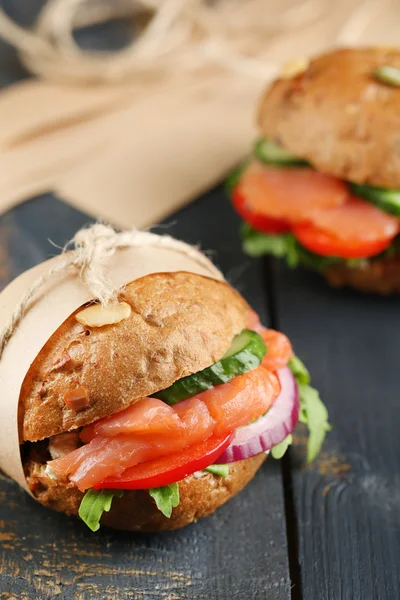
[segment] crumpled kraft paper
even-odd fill
[[[230,75],[177,77],[172,81],[149,85],[147,90],[139,89],[132,83],[111,88],[86,88],[81,99],[81,87],[65,88],[48,82],[34,81],[21,84],[0,94],[0,211],[6,210],[13,205],[38,193],[52,190],[82,210],[122,226],[148,226],[170,213],[197,194],[213,185],[244,156],[253,136],[253,108],[262,85],[260,81],[240,81]],[[32,104],[31,97],[39,104],[38,110],[25,114],[24,108]],[[91,112],[87,109],[92,97],[95,101]],[[66,102],[60,100],[63,96],[63,88],[66,92]],[[13,105],[13,97],[18,97],[18,104]],[[99,90],[99,98],[92,92]],[[21,112],[24,117],[21,121],[18,117]],[[53,108],[58,103],[58,112]]]
[[[209,66],[198,72],[184,73],[143,81],[132,81],[109,86],[75,86],[32,80],[17,84],[0,93],[0,213],[13,205],[41,192],[53,191],[78,208],[95,217],[100,217],[121,226],[147,227],[157,222],[220,181],[248,152],[255,133],[255,113],[258,99],[270,76],[266,68],[266,81],[231,71]],[[263,58],[270,64],[280,65],[290,60],[321,52],[337,42],[348,44],[354,41],[361,44],[375,43],[387,45],[396,43],[400,15],[394,2],[383,0],[375,17],[368,23],[353,23],[352,18],[355,9],[364,3],[359,0],[340,0],[320,18],[302,29],[277,35],[268,41],[268,54]]]

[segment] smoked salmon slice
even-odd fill
[[[214,432],[215,428],[215,422],[206,404],[201,398],[201,394],[179,403],[173,408],[180,419],[183,427],[183,432],[182,437],[185,442],[185,446],[196,444],[208,439]]]
[[[324,209],[337,207],[344,204],[349,193],[347,184],[338,178],[321,173],[310,168],[286,168],[267,166],[254,162],[244,171],[238,184],[238,189],[245,199],[249,209],[254,212],[290,222],[307,221],[315,209]]]
[[[94,486],[110,476],[119,476],[127,469],[143,462],[152,460],[164,455],[175,453],[186,447],[193,446],[204,441],[213,435],[231,432],[238,427],[249,424],[252,420],[259,417],[268,410],[279,393],[279,382],[275,374],[261,366],[235,378],[229,382],[197,395],[163,411],[164,402],[153,398],[143,398],[129,408],[84,429],[81,435],[81,439],[90,441],[80,448],[60,458],[49,462],[50,471],[57,477],[64,480],[68,478],[82,491]],[[163,412],[168,416],[164,434],[161,426]],[[138,417],[139,431],[133,419],[134,415]],[[146,432],[146,422],[150,426]],[[176,424],[174,436],[172,430]]]
[[[134,433],[137,435],[162,433],[164,435],[176,435],[183,431],[183,426],[177,413],[172,407],[161,401],[154,398],[147,398],[146,402],[139,402],[116,414],[103,419],[92,425],[85,428],[81,433],[80,437],[86,444],[97,435],[111,437],[124,433]]]
[[[394,238],[399,231],[400,220],[397,218],[384,212],[371,204],[361,199],[354,196],[349,196],[345,203],[340,206],[314,210],[310,219],[313,225],[329,233],[334,234],[337,238],[353,242],[360,241],[374,241]]]
[[[287,336],[282,333],[275,330],[262,327],[263,331],[258,332],[264,340],[268,350],[262,361],[262,366],[272,371],[278,370],[286,366],[293,356],[293,351],[292,346]]]
[[[199,395],[209,410],[216,423],[214,434],[220,436],[231,432],[238,427],[248,424],[268,411],[280,390],[278,377],[261,366],[256,369],[240,376],[236,377],[230,382],[206,391]]]

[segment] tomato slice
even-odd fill
[[[93,487],[100,490],[104,488],[129,490],[138,489],[147,489],[167,485],[181,480],[195,472],[204,469],[215,461],[229,445],[232,437],[232,433],[224,436],[213,436],[204,442],[187,448],[183,451],[137,465],[128,469],[119,477],[109,477]]]
[[[382,239],[346,240],[338,237],[321,229],[310,223],[297,224],[293,226],[292,231],[295,236],[302,246],[314,253],[323,256],[328,256],[339,257],[348,259],[355,258],[367,258],[378,254],[386,249],[391,243],[393,236]]]
[[[246,201],[244,194],[237,187],[232,190],[232,202],[235,209],[239,216],[257,230],[260,231],[273,234],[282,233],[289,231],[290,227],[289,223],[282,219],[279,219],[254,211]]]

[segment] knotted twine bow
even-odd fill
[[[129,231],[117,232],[111,227],[98,223],[88,228],[78,231],[72,240],[66,244],[59,259],[49,271],[35,281],[22,298],[13,313],[8,324],[3,331],[0,338],[0,359],[7,344],[23,318],[29,303],[46,282],[54,276],[69,269],[74,269],[93,295],[93,298],[98,300],[104,305],[116,299],[117,292],[107,276],[105,268],[107,260],[118,249],[130,247],[145,247],[162,248],[175,251],[192,259],[201,266],[209,270],[211,274],[219,279],[223,279],[222,273],[217,269],[209,259],[196,248],[166,235],[162,236],[152,233],[133,229]]]

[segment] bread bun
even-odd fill
[[[338,263],[330,266],[325,270],[324,274],[329,283],[335,287],[342,287],[346,286],[363,292],[383,295],[400,294],[400,258],[388,258],[374,259],[368,262],[365,267],[350,267],[343,263]]]
[[[208,473],[203,473],[200,478],[194,474],[179,482],[180,504],[173,510],[171,518],[166,518],[158,509],[147,491],[143,490],[124,491],[122,498],[114,498],[110,512],[102,515],[101,524],[117,529],[136,531],[151,532],[176,529],[187,525],[204,516],[209,515],[241,490],[253,477],[266,458],[264,453],[253,458],[230,464],[229,475],[225,478]],[[71,515],[77,515],[83,495],[73,484],[66,485],[51,479],[44,473],[44,464],[30,460],[25,465],[27,480],[37,500],[46,507]]]
[[[185,272],[151,274],[128,284],[121,293],[121,299],[131,306],[130,316],[116,324],[94,327],[83,326],[76,319],[76,312],[64,322],[47,342],[29,369],[22,386],[19,407],[19,428],[21,441],[36,441],[88,424],[119,411],[138,399],[170,386],[177,379],[204,369],[220,359],[229,347],[234,336],[246,327],[249,308],[241,296],[226,283]],[[77,410],[70,409],[64,401],[65,394],[82,387],[87,395],[88,406]]]
[[[391,188],[400,188],[400,88],[384,84],[376,79],[373,74],[378,67],[389,65],[400,69],[400,52],[394,49],[372,48],[357,48],[336,50],[311,60],[305,71],[290,78],[281,78],[274,82],[261,102],[258,121],[263,135],[274,140],[296,156],[306,159],[318,170],[350,181]]]

